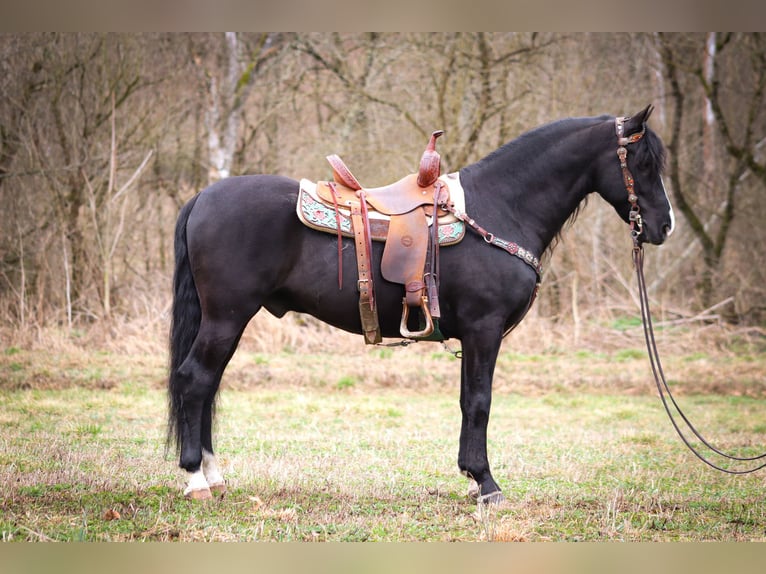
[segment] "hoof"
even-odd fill
[[[188,491],[184,493],[185,498],[189,500],[207,500],[212,499],[212,494],[209,488],[203,489],[197,489]]]
[[[486,506],[496,506],[503,505],[507,502],[505,498],[501,491],[497,491],[476,498],[477,505],[482,504]]]
[[[220,482],[218,483],[210,484],[209,487],[212,495],[218,497],[222,497],[227,491],[226,482]]]
[[[488,505],[498,505],[503,504],[506,500],[501,491],[497,490],[485,495],[481,495],[481,488],[475,480],[471,478],[470,481],[468,491],[468,496],[476,501],[477,505],[480,504],[487,506]]]

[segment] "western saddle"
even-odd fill
[[[385,241],[380,270],[384,280],[404,285],[403,308],[399,332],[404,338],[421,339],[438,336],[438,319],[440,315],[438,296],[439,266],[438,251],[440,245],[450,245],[460,241],[464,233],[464,225],[452,216],[453,200],[458,199],[461,206],[464,201],[457,174],[441,175],[440,156],[436,149],[436,139],[444,133],[440,130],[433,132],[421,159],[418,172],[408,175],[392,184],[375,188],[364,188],[338,155],[327,156],[333,170],[333,181],[320,181],[315,184],[303,179],[297,210],[299,218],[310,227],[337,234],[339,257],[339,288],[342,283],[341,250],[341,235],[354,237],[358,272],[359,308],[366,344],[376,344],[382,340],[379,324],[371,268],[371,240]],[[409,330],[410,312],[413,308],[421,310],[418,330]],[[450,192],[461,197],[452,198]]]

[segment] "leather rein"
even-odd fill
[[[643,327],[647,349],[657,389],[666,412],[675,430],[683,442],[696,457],[709,466],[724,473],[735,475],[749,474],[766,467],[766,462],[758,462],[766,459],[766,453],[750,457],[741,457],[728,454],[715,447],[702,436],[682,411],[671,392],[664,374],[656,344],[643,268],[644,258],[643,246],[639,239],[642,232],[643,223],[634,186],[634,179],[627,165],[627,145],[638,142],[644,135],[645,130],[624,138],[624,121],[628,118],[616,117],[615,122],[615,129],[618,139],[618,155],[624,182],[628,195],[628,200],[631,206],[629,214],[630,231],[633,242],[633,261],[636,270]],[[700,447],[693,445],[684,433],[671,408],[670,404],[691,433],[711,452],[727,460],[740,463],[749,462],[755,466],[742,470],[734,470],[717,465],[703,454]]]

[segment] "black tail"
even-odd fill
[[[178,370],[188,354],[199,330],[201,318],[201,307],[188,256],[186,231],[187,221],[198,196],[194,196],[180,211],[176,225],[175,234],[175,270],[173,284],[172,320],[170,330],[170,356],[168,390],[169,411],[168,416],[168,429],[166,443],[166,454],[174,442],[177,453],[181,445],[181,425],[183,417],[183,397],[177,375]]]

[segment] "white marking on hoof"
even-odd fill
[[[189,500],[208,500],[213,498],[213,496],[210,489],[204,489],[190,490],[187,488],[184,493],[185,498]]]
[[[193,500],[204,500],[212,498],[211,491],[202,469],[198,470],[198,471],[191,473],[188,484],[184,491],[184,497]]]
[[[222,494],[226,492],[226,486],[225,481],[218,467],[216,459],[214,454],[204,449],[202,451],[202,471],[209,487],[215,494]]]

